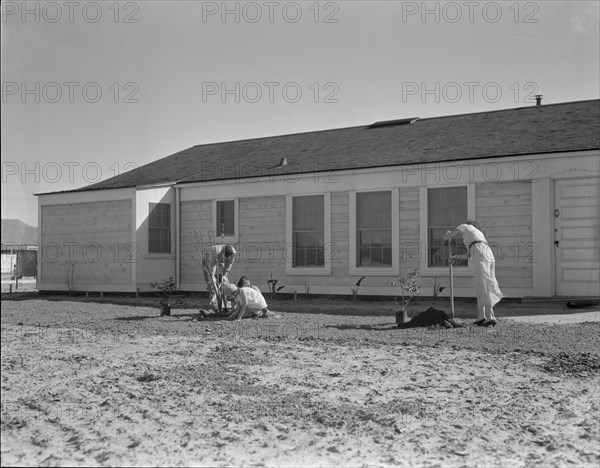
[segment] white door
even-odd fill
[[[556,275],[556,296],[600,296],[600,290],[600,178],[586,178],[583,179],[555,180],[555,200],[555,233],[554,243]]]

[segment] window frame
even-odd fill
[[[173,216],[172,203],[158,202],[148,202],[148,226],[147,251],[147,255],[152,256],[173,256]],[[168,236],[168,252],[157,252],[151,251],[150,233],[152,229],[156,229],[167,230]],[[162,227],[154,227],[150,225],[151,214],[154,208],[159,205],[165,205],[169,206],[169,219],[168,228]]]
[[[464,184],[440,185],[420,186],[420,241],[422,249],[420,253],[420,272],[421,276],[448,276],[449,272],[448,266],[432,267],[428,266],[428,253],[429,249],[428,238],[428,190],[433,189],[467,187],[467,218],[474,218],[476,209],[475,192],[475,183],[466,183]],[[466,267],[457,267],[453,268],[453,276],[473,276],[474,272],[473,264],[470,258]],[[463,242],[459,236],[458,242]]]
[[[286,195],[286,245],[283,254],[285,261],[287,275],[302,275],[306,276],[323,275],[331,275],[332,254],[331,231],[331,195],[328,191],[321,193],[313,193]],[[323,208],[324,220],[324,267],[294,267],[293,264],[293,197],[303,197],[305,196],[323,196],[324,210]]]
[[[217,203],[219,202],[234,201],[234,235],[225,235],[223,238],[225,243],[237,243],[239,238],[239,198],[223,198],[221,199],[212,199],[212,225],[214,230],[215,236],[215,241],[220,244],[221,240],[221,236],[217,236],[218,229],[217,228]]]
[[[398,276],[400,269],[400,234],[399,211],[399,188],[395,187],[391,188],[382,188],[366,190],[350,191],[349,194],[349,276]],[[357,250],[358,246],[357,227],[357,193],[380,192],[384,192],[391,191],[391,222],[392,244],[392,265],[387,267],[361,267],[357,266]]]

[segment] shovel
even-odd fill
[[[451,260],[450,260],[452,256],[451,239],[448,239],[449,264],[450,284],[450,292],[451,314],[451,318],[454,319],[454,297],[453,276],[453,264]]]

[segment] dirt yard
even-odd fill
[[[3,466],[129,465],[218,466],[541,466],[597,467],[600,462],[599,322],[557,325],[512,322],[504,317],[494,329],[479,328],[396,330],[391,304],[312,301],[296,303],[276,300],[270,307],[283,313],[281,318],[246,320],[239,324],[201,321],[194,305],[163,318],[147,299],[128,299],[119,304],[80,299],[2,297],[2,437],[1,460]],[[519,304],[505,307],[505,316],[518,313]],[[472,320],[457,320],[467,326]]]

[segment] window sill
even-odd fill
[[[142,257],[144,259],[174,259],[176,258],[174,254],[168,253],[162,254],[155,253],[151,254],[147,254]]]
[[[290,276],[326,276],[331,275],[331,267],[329,266],[320,268],[310,267],[303,268],[301,267],[290,267],[286,268],[286,274]]]
[[[400,273],[397,267],[374,268],[366,267],[360,268],[359,266],[354,268],[350,268],[349,272],[350,276],[396,276]]]
[[[215,237],[215,243],[220,245],[225,244],[234,244],[238,243],[239,239],[239,236],[235,235],[237,236],[224,236],[222,239],[219,235],[219,237]]]

